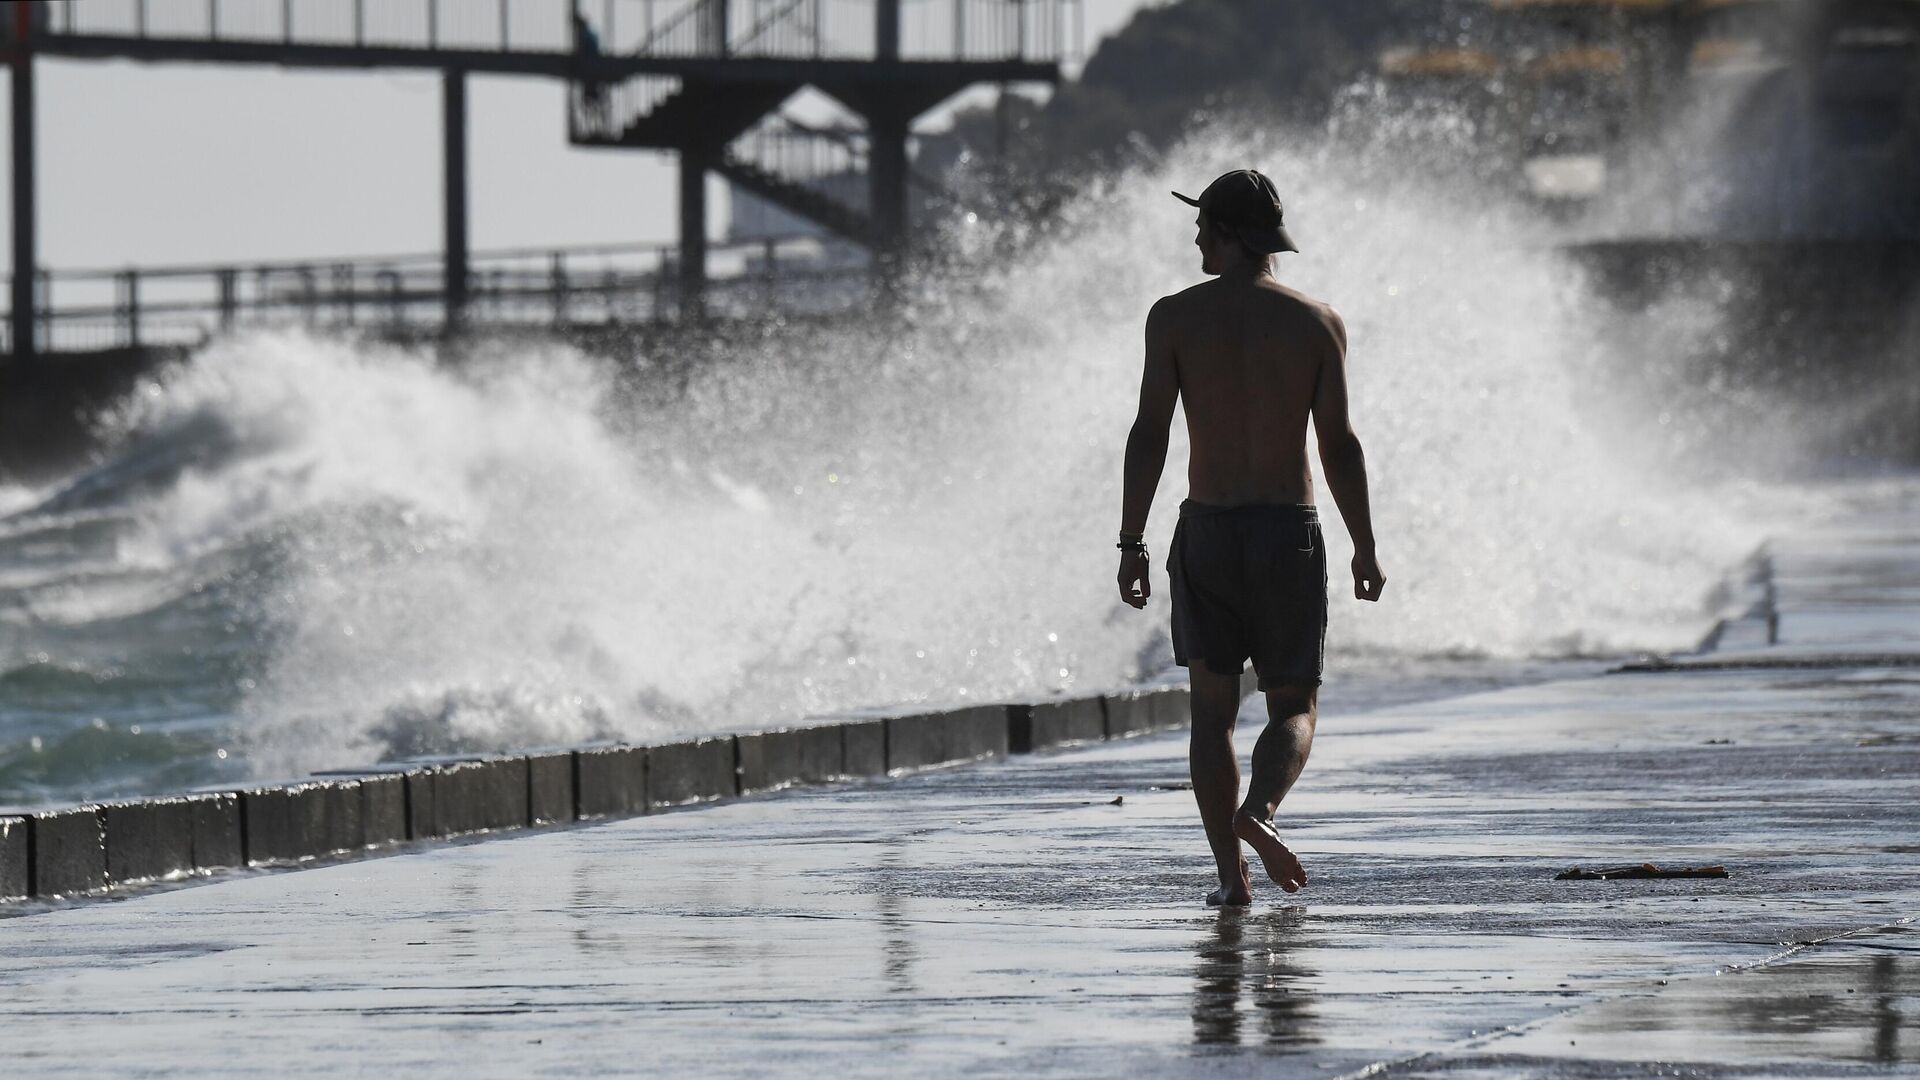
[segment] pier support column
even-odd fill
[[[453,68],[444,74],[443,89],[444,243],[445,330],[451,334],[463,323],[469,299],[470,265],[468,231],[467,132],[466,73]]]
[[[913,114],[896,100],[878,99],[866,111],[870,142],[869,165],[869,195],[876,256],[883,290],[890,291],[897,278],[908,237],[908,170],[907,137]],[[876,61],[898,62],[901,50],[901,0],[875,0]]]
[[[682,320],[697,321],[706,316],[707,254],[708,256],[706,178],[711,153],[704,148],[686,147],[679,156],[679,312]]]
[[[11,177],[12,210],[11,351],[15,361],[29,360],[37,354],[36,327],[37,242],[36,227],[36,149],[33,59],[29,44],[32,27],[33,4],[19,3],[12,5],[15,21],[12,30],[15,42],[10,62],[10,91],[12,172]]]
[[[907,245],[909,228],[908,187],[908,152],[907,145],[910,117],[901,110],[879,109],[868,116],[870,144],[869,169],[870,200],[877,255],[888,273],[895,271]]]

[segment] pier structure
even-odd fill
[[[9,4],[0,33],[11,80],[13,246],[7,349],[18,360],[55,347],[43,338],[51,279],[40,267],[37,246],[33,69],[36,58],[438,72],[443,80],[444,235],[439,299],[445,328],[461,327],[476,288],[469,239],[466,79],[471,75],[546,78],[569,84],[568,132],[574,146],[674,152],[680,161],[679,243],[671,262],[674,313],[685,319],[706,314],[709,280],[705,179],[711,172],[872,251],[882,275],[897,270],[909,243],[909,184],[933,185],[912,173],[910,149],[913,121],[971,84],[1056,83],[1083,25],[1080,0],[655,0],[128,0],[108,5],[30,0]],[[781,106],[803,87],[817,88],[864,119],[864,130],[822,129],[779,115]],[[867,175],[865,206],[837,200],[818,189],[826,165]],[[132,289],[157,275],[122,270]],[[119,309],[137,309],[138,295],[123,292]]]

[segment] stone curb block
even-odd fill
[[[300,799],[293,787],[265,787],[238,792],[242,809],[243,857],[248,865],[297,859],[295,836],[297,830],[294,821],[296,799]]]
[[[572,750],[554,753],[531,755],[526,759],[528,771],[528,825],[542,825],[570,822],[575,819],[577,802],[575,787],[576,767]]]
[[[110,885],[161,879],[193,871],[193,806],[186,799],[154,799],[106,804],[102,809],[105,835],[107,878]]]
[[[1127,692],[1108,695],[1102,698],[1106,727],[1106,739],[1111,740],[1122,739],[1152,731],[1153,721],[1151,698],[1147,692]]]
[[[248,865],[302,861],[360,847],[358,783],[353,781],[320,781],[259,788],[241,792],[245,860]]]
[[[1152,728],[1157,731],[1184,730],[1190,726],[1190,691],[1185,688],[1168,688],[1149,694]]]
[[[516,757],[446,762],[432,767],[435,836],[449,837],[485,831],[525,827],[529,822],[529,774],[527,757]]]
[[[349,782],[357,788],[357,804],[344,811],[356,818],[357,827],[352,823],[339,823],[334,832],[335,838],[349,841],[352,848],[380,848],[403,842],[410,838],[406,773],[395,771],[344,769],[318,772],[312,775],[326,782]]]
[[[576,803],[576,818],[587,820],[643,814],[647,810],[646,751],[643,747],[619,746],[579,748],[574,754]]]
[[[405,796],[407,832],[408,839],[418,840],[435,838],[440,835],[436,830],[435,771],[429,767],[406,768],[401,774]]]
[[[969,707],[953,711],[885,719],[888,773],[990,757],[1006,756],[1008,748],[1008,720],[1005,705]]]
[[[1042,703],[1007,705],[1009,729],[1008,748],[1011,753],[1028,753],[1047,748],[1102,741],[1106,736],[1105,708],[1100,698],[1089,698]]]
[[[214,793],[188,797],[191,826],[192,863],[195,869],[204,871],[245,865],[240,797],[233,793]]]
[[[321,854],[358,850],[365,846],[363,798],[360,781],[356,779],[334,779],[324,783],[319,834]]]
[[[647,748],[647,804],[649,808],[672,806],[734,796],[739,793],[736,766],[735,739],[728,737],[708,738]]]
[[[30,867],[29,824],[25,817],[0,817],[0,900],[22,899],[32,894]]]
[[[850,721],[835,725],[840,732],[842,741],[843,775],[857,778],[882,777],[888,772],[887,759],[886,721],[877,719],[869,721]]]
[[[357,778],[361,793],[362,834],[361,841],[365,847],[382,847],[404,842],[409,839],[405,777],[399,773],[368,773]]]
[[[738,736],[736,740],[739,765],[739,790],[743,793],[777,790],[794,784],[823,782],[845,774],[843,733],[838,725],[769,731]]]
[[[108,882],[103,811],[97,806],[82,806],[37,814],[30,818],[33,895],[44,897],[76,895],[103,890]]]

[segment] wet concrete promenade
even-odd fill
[[[1728,642],[1751,666],[1606,675],[1324,719],[1312,766],[1281,813],[1314,878],[1298,897],[1268,887],[1241,913],[1203,909],[1210,868],[1185,782],[1184,741],[1166,736],[900,779],[274,874],[0,919],[0,1070],[18,1076],[342,1074],[583,1075],[1655,1075],[1880,1075],[1920,1070],[1920,533],[1912,514],[1860,519],[1838,539],[1784,538],[1772,548],[1777,644]],[[1724,864],[1729,879],[1555,881],[1567,867]]]

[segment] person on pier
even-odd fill
[[[1149,311],[1139,408],[1126,445],[1118,585],[1123,601],[1140,610],[1152,595],[1145,523],[1165,462],[1174,406],[1183,402],[1190,441],[1189,488],[1168,553],[1175,661],[1190,671],[1192,720],[1190,762],[1194,793],[1220,881],[1210,905],[1249,905],[1253,895],[1242,840],[1257,852],[1270,879],[1292,893],[1308,884],[1308,873],[1280,836],[1274,814],[1307,763],[1317,720],[1317,694],[1323,671],[1327,605],[1325,551],[1307,456],[1307,424],[1312,421],[1326,481],[1354,543],[1354,597],[1377,602],[1385,586],[1372,530],[1364,452],[1349,420],[1346,328],[1333,308],[1275,280],[1273,254],[1296,251],[1275,186],[1257,170],[1240,170],[1218,177],[1198,198],[1174,194],[1198,209],[1196,242],[1208,280],[1156,302]],[[1270,720],[1253,751],[1251,775],[1244,801],[1232,738],[1240,697],[1240,674],[1251,657]]]

